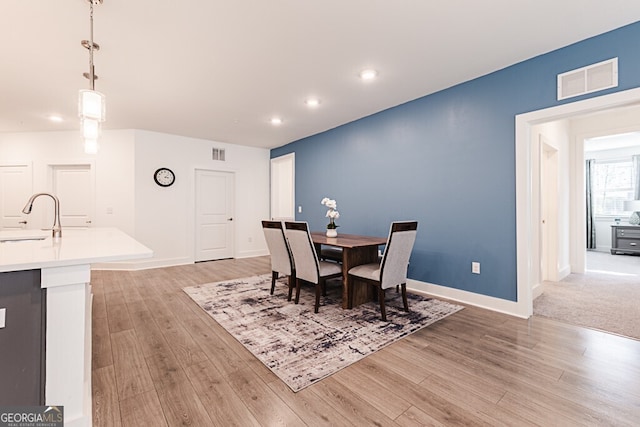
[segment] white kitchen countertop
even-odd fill
[[[12,230],[0,231],[0,240],[13,239],[0,242],[0,272],[4,272],[46,268],[145,258],[152,257],[153,251],[118,229],[109,228],[68,229],[62,228],[62,238],[54,240],[51,236],[51,231],[44,232],[37,230]],[[40,237],[44,235],[49,236],[42,240],[12,240],[29,237]]]

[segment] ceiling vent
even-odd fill
[[[560,100],[602,90],[618,86],[618,57],[591,65],[585,67],[560,74],[557,77],[557,99]]]
[[[225,149],[219,148],[213,148],[212,151],[212,159],[215,160],[221,161],[225,161]]]

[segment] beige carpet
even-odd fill
[[[585,274],[572,274],[560,282],[545,282],[542,295],[534,300],[534,315],[544,316],[569,323],[618,334],[640,340],[640,257],[602,253],[589,253],[587,260],[587,270]]]

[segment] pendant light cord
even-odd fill
[[[93,2],[94,1],[90,0],[90,43],[89,47],[90,55],[90,63],[89,61],[90,69],[90,89],[95,91],[95,77],[94,73],[93,54],[94,47],[93,34]]]

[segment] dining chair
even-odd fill
[[[356,280],[363,281],[377,288],[382,321],[386,321],[385,296],[385,290],[392,287],[401,286],[404,311],[409,311],[406,292],[407,271],[410,257],[417,233],[417,221],[396,221],[391,224],[388,240],[380,263],[363,264],[352,268],[348,271],[350,283]],[[353,300],[353,286],[349,286],[349,302]]]
[[[293,288],[295,284],[296,270],[288,243],[284,231],[283,225],[281,221],[273,221],[263,220],[262,225],[264,234],[270,254],[272,274],[270,294],[273,295],[276,281],[280,274],[288,276],[288,301],[291,301]]]
[[[295,303],[299,303],[299,294],[302,281],[314,284],[316,294],[314,312],[318,314],[321,293],[325,292],[327,279],[338,277],[342,276],[342,268],[338,263],[323,261],[319,260],[306,222],[285,222],[285,232],[293,257],[296,268],[296,290]]]

